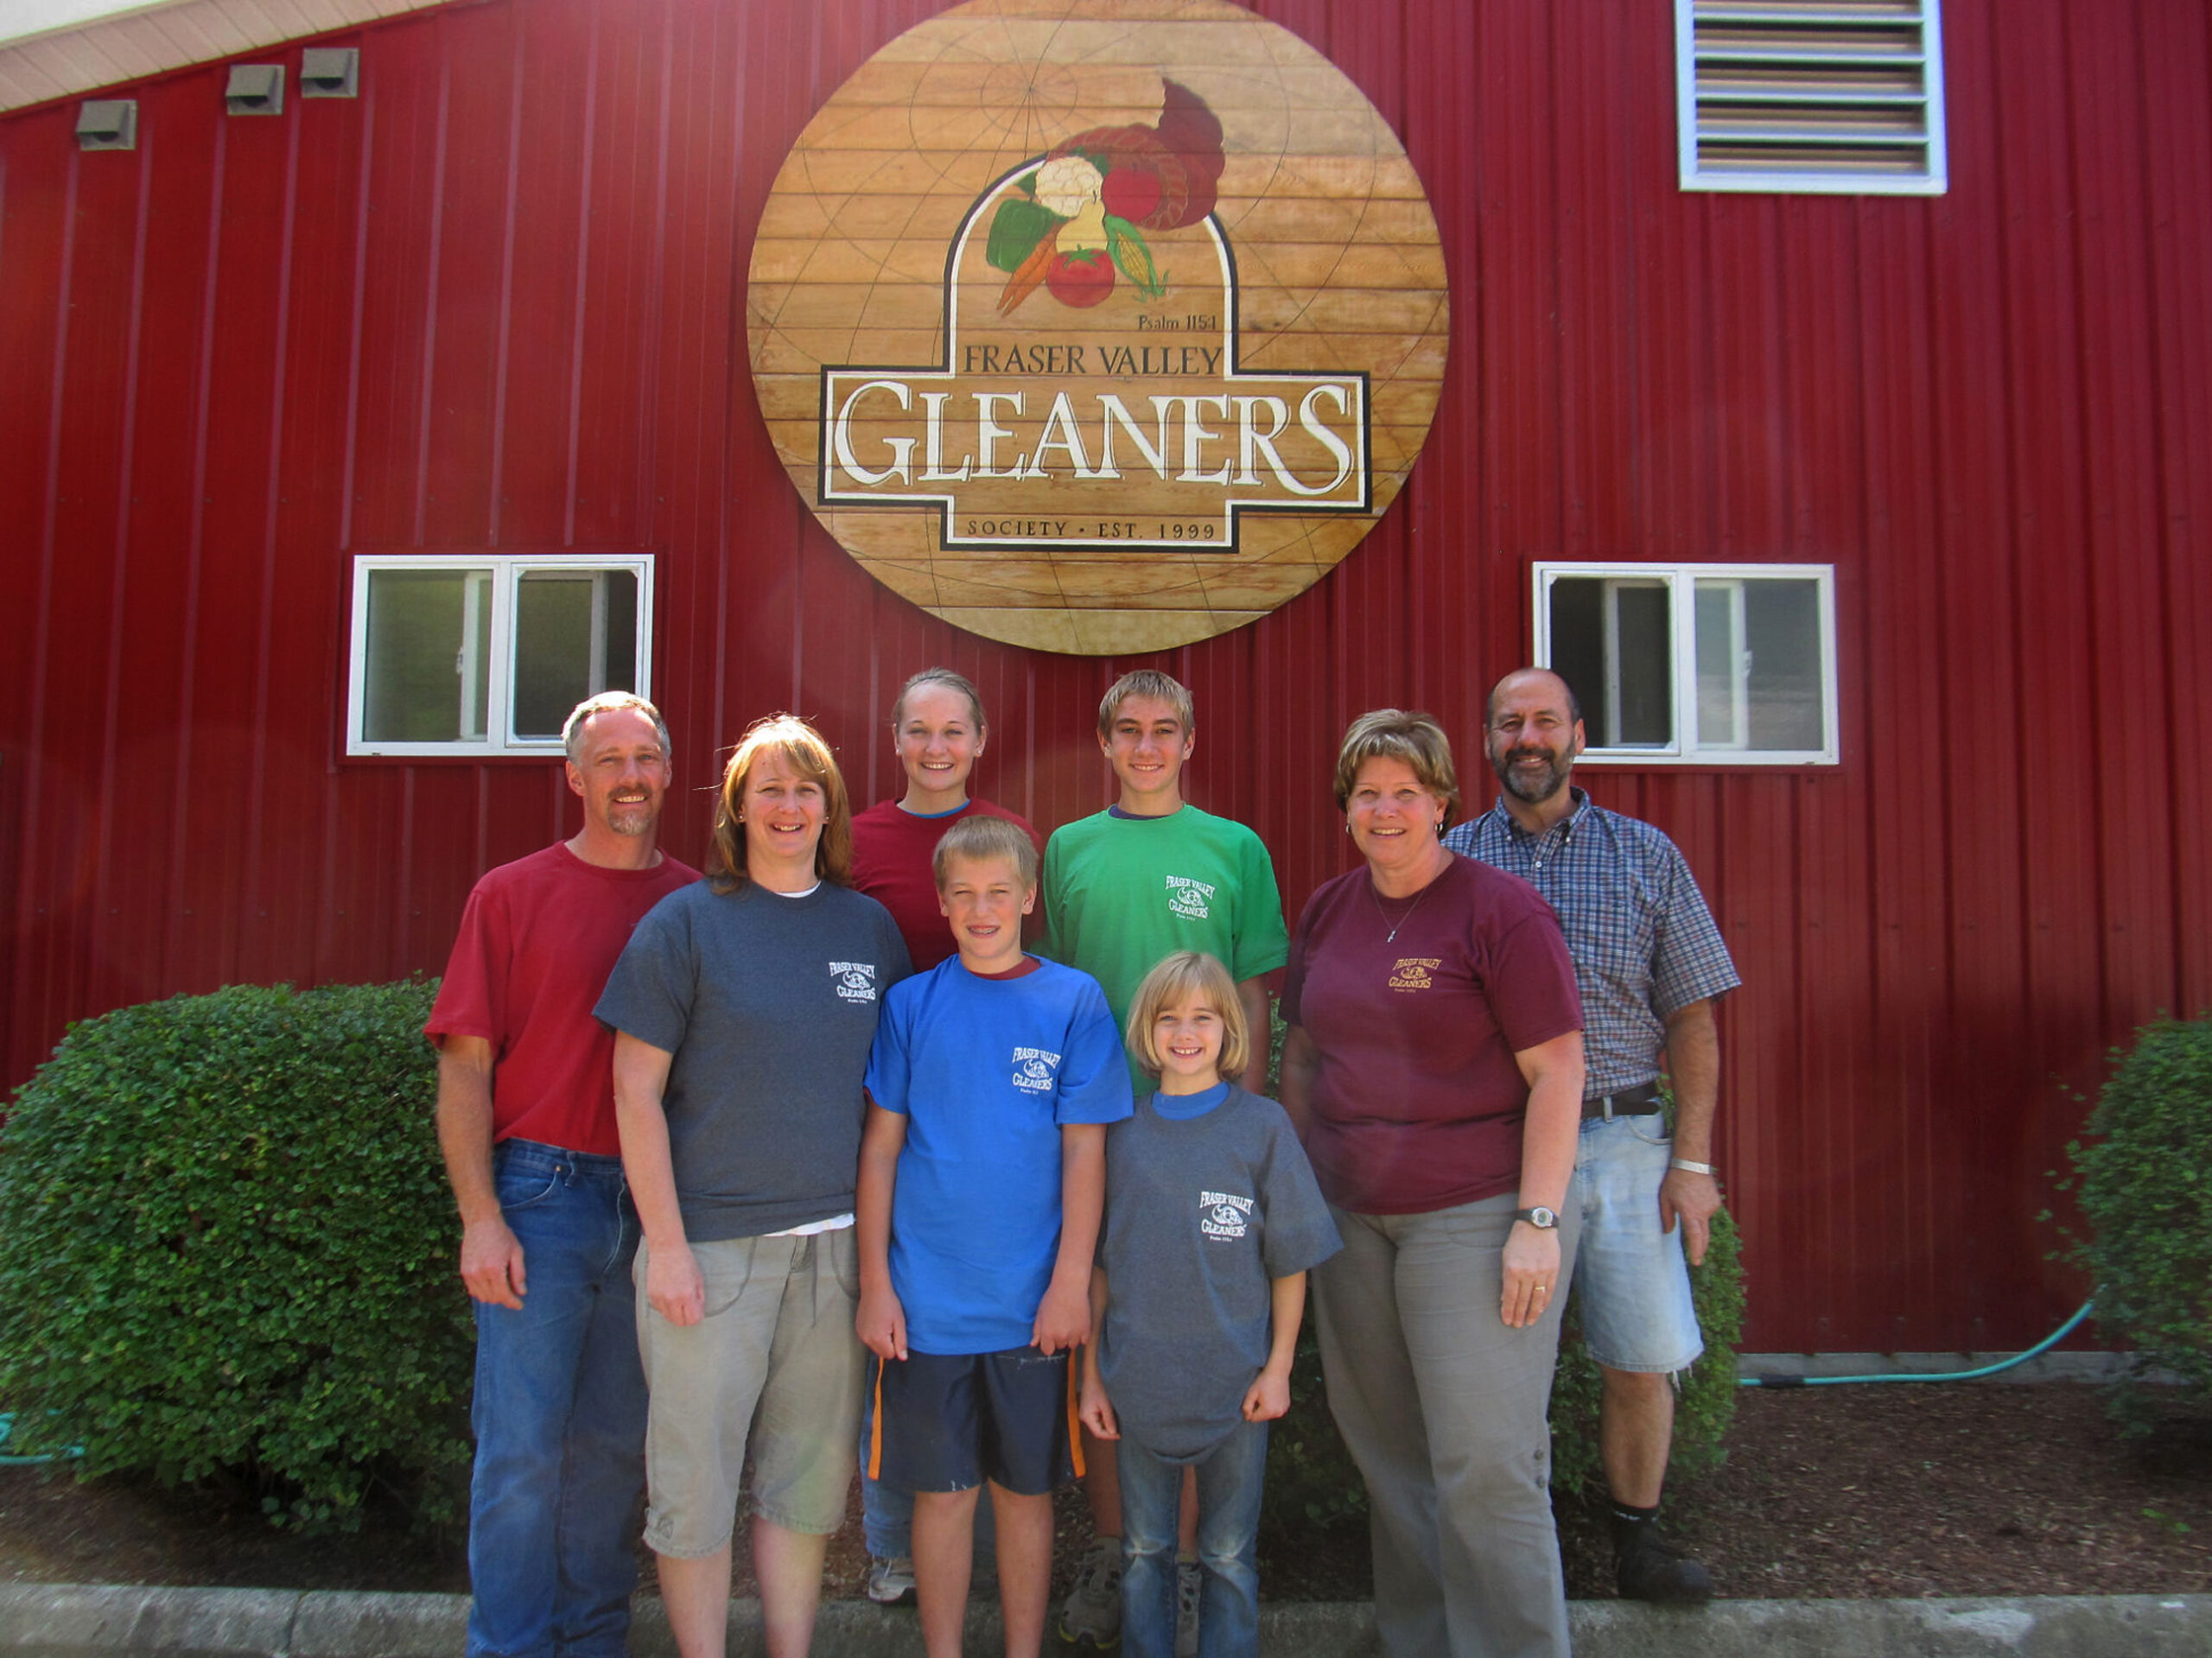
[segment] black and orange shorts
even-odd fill
[[[1070,1350],[1047,1356],[1034,1346],[979,1355],[943,1356],[913,1352],[905,1360],[874,1358],[863,1431],[864,1456],[870,1476],[892,1489],[920,1493],[957,1492],[975,1489],[988,1480],[1018,1496],[1044,1495],[1080,1476],[1081,1458],[1073,1386],[1076,1375]]]

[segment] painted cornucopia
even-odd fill
[[[1167,287],[1144,232],[1170,232],[1199,222],[1212,210],[1224,161],[1222,124],[1200,97],[1177,82],[1167,80],[1157,124],[1100,127],[1077,134],[1055,147],[1039,165],[1014,181],[1020,194],[1001,203],[988,231],[985,257],[994,268],[1010,273],[997,307],[1001,315],[1010,314],[1041,285],[1060,303],[1077,309],[1096,305],[1112,292],[1118,271],[1146,300],[1163,296]]]

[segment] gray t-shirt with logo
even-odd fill
[[[1237,1426],[1243,1397],[1270,1351],[1272,1281],[1313,1267],[1342,1247],[1337,1229],[1286,1114],[1277,1103],[1230,1083],[1225,1098],[1195,1117],[1173,1115],[1207,1097],[1154,1096],[1107,1134],[1107,1214],[1097,1256],[1108,1276],[1109,1297],[1099,1347],[1101,1373],[1123,1434],[1170,1461],[1195,1458]]]
[[[888,912],[874,899],[827,882],[796,899],[747,885],[721,895],[702,881],[666,897],[638,924],[594,1011],[601,1021],[674,1055],[664,1100],[679,1204],[687,1239],[701,1242],[766,1235],[851,1212],[864,1109],[862,1081],[884,993],[910,973],[907,952]]]

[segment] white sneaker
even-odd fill
[[[1123,1574],[1120,1538],[1096,1536],[1087,1547],[1077,1566],[1074,1583],[1062,1607],[1058,1627],[1060,1639],[1071,1644],[1101,1649],[1115,1646],[1120,1640],[1122,1615],[1121,1585]]]
[[[1198,1658],[1199,1636],[1199,1614],[1202,1578],[1199,1566],[1192,1560],[1179,1560],[1177,1567],[1176,1620],[1174,1658]]]
[[[916,1584],[913,1564],[910,1557],[871,1558],[865,1591],[870,1601],[887,1605],[912,1604],[916,1601]]]

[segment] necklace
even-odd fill
[[[1370,890],[1381,919],[1389,929],[1386,934],[1386,944],[1394,943],[1401,929],[1417,909],[1436,883],[1433,879],[1430,883],[1421,889],[1395,924],[1390,924],[1389,914],[1383,908],[1381,896],[1370,880]]]

